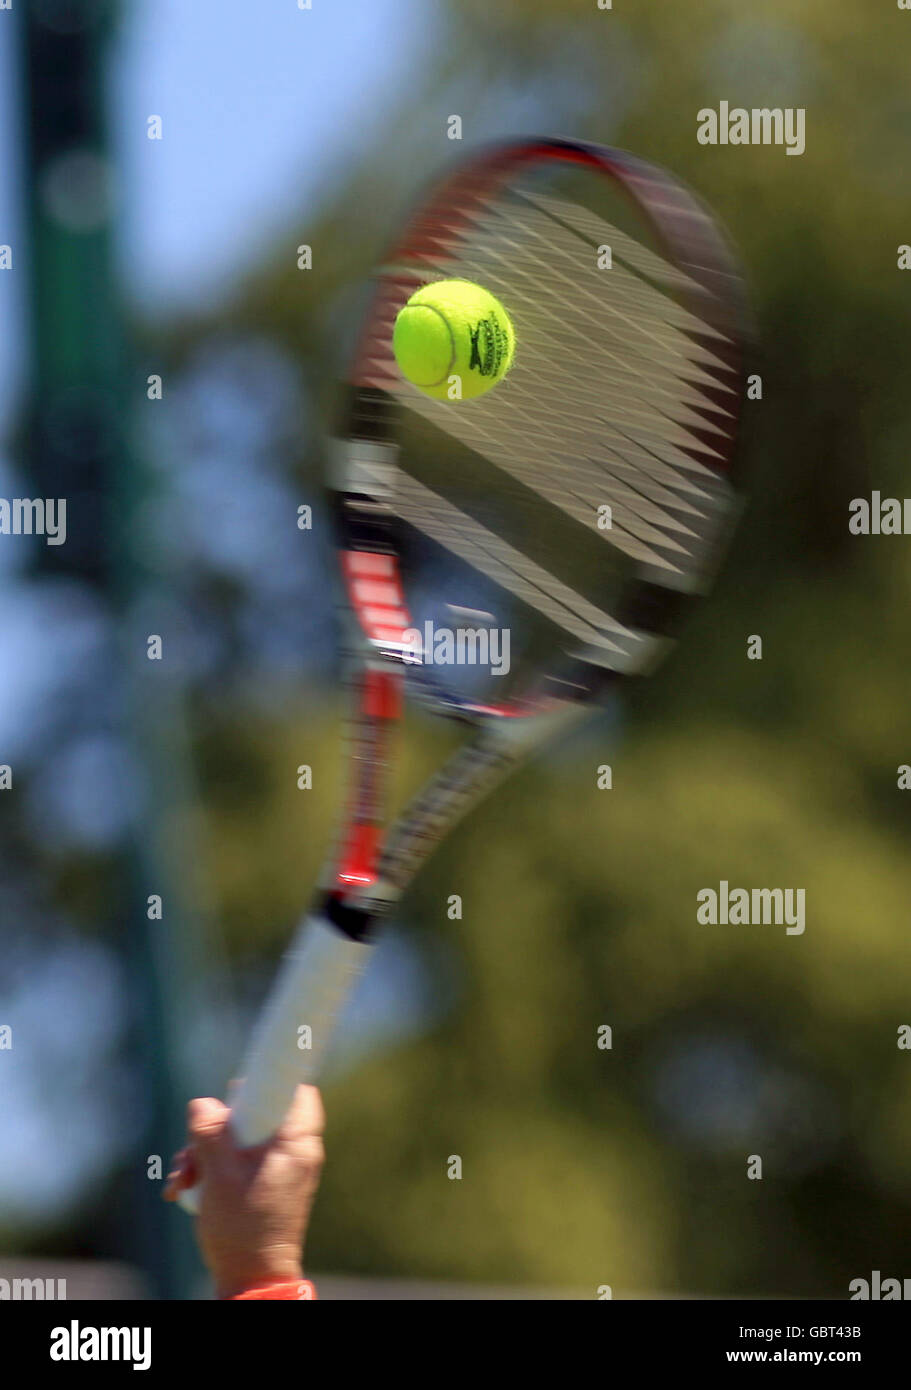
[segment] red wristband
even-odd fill
[[[233,1296],[230,1301],[255,1300],[279,1300],[312,1301],[317,1299],[315,1287],[310,1280],[296,1280],[252,1289]]]

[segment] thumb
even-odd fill
[[[211,1148],[225,1132],[230,1118],[230,1110],[221,1100],[210,1097],[192,1099],[187,1106],[187,1128],[191,1141],[202,1151]]]

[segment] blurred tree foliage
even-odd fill
[[[300,462],[301,497],[315,494],[333,389],[367,270],[422,179],[456,154],[444,136],[448,115],[462,113],[466,145],[511,130],[564,131],[629,147],[676,170],[718,210],[744,254],[759,324],[763,400],[747,406],[746,511],[719,592],[660,681],[638,692],[622,748],[595,734],[521,775],[457,834],[422,878],[405,917],[418,946],[446,933],[465,966],[458,1003],[429,1035],[371,1059],[329,1091],[328,1166],[311,1246],[313,1267],[614,1290],[844,1296],[849,1279],[876,1269],[906,1275],[910,1217],[911,1077],[896,1031],[911,1020],[909,793],[897,790],[897,765],[909,760],[907,618],[911,581],[908,539],[849,537],[847,503],[858,494],[908,492],[908,288],[897,267],[897,246],[911,238],[911,185],[905,176],[911,121],[905,53],[911,14],[836,0],[771,0],[757,11],[735,0],[597,8],[593,0],[452,0],[438,62],[327,206],[301,223],[217,320],[182,325],[170,344],[176,362],[209,334],[265,332],[297,358],[319,408]],[[322,860],[336,808],[338,710],[306,695],[289,714],[198,711],[198,746],[212,851],[206,868],[235,941],[281,941]],[[807,153],[794,159],[779,148],[699,147],[695,113],[724,99],[739,105],[806,107]],[[721,881],[806,888],[807,931],[697,926],[696,892]],[[440,757],[444,735],[422,730],[409,781]],[[315,765],[315,791],[298,793],[293,774],[301,761]],[[313,243],[314,270],[296,270],[294,246]],[[446,921],[447,893],[464,895],[464,921]],[[614,790],[596,790],[596,766],[614,763]],[[746,1181],[749,1154],[763,1156],[763,1181]],[[448,1155],[462,1155],[464,1179],[446,1180]],[[749,635],[762,635],[763,661],[746,660]],[[595,1046],[600,1024],[613,1027],[612,1051]],[[622,74],[623,96],[601,74]]]

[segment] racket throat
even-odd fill
[[[373,892],[378,879],[377,866],[380,851],[381,827],[373,822],[356,822],[349,829],[341,861],[335,875],[334,885],[326,894],[321,904],[321,909],[325,917],[345,935],[354,941],[363,942],[370,938],[372,925],[378,913],[373,906]]]
[[[326,894],[319,906],[322,915],[343,935],[353,942],[360,944],[369,944],[373,938],[375,924],[380,914],[374,909],[359,905],[352,905],[338,890]]]

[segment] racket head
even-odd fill
[[[535,714],[550,697],[596,698],[621,679],[653,670],[693,602],[708,589],[736,508],[732,466],[742,402],[748,318],[743,283],[732,252],[707,209],[671,175],[627,153],[575,141],[548,138],[496,144],[468,157],[436,185],[412,215],[379,271],[349,377],[345,418],[335,449],[332,484],[338,520],[342,571],[357,634],[373,658],[408,668],[434,706],[470,718]],[[511,314],[517,335],[515,361],[506,379],[478,400],[434,401],[402,378],[391,350],[395,316],[417,288],[450,277],[471,280],[494,292]],[[478,649],[509,645],[510,670],[479,682],[478,672],[436,660],[425,639],[458,628],[460,614]]]

